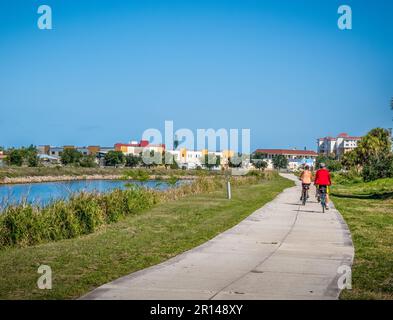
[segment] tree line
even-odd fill
[[[160,152],[148,151],[151,161],[147,162],[143,161],[142,153],[135,155],[131,154],[127,155],[120,151],[113,150],[106,153],[103,157],[103,164],[106,166],[119,167],[117,166],[134,167],[146,167],[150,168],[160,165],[173,169],[177,169],[180,167],[172,154],[168,152],[158,153]],[[6,150],[0,146],[0,151],[3,151],[6,156],[6,164],[12,166],[23,166],[36,167],[42,164],[38,155],[38,151],[36,147],[32,145],[28,147],[12,148]],[[68,148],[59,153],[61,165],[70,166],[91,167],[95,167],[99,165],[95,154],[85,155],[81,152],[73,148]],[[208,154],[204,156],[203,163],[209,170],[216,166],[220,165],[221,160],[220,157],[212,154]]]
[[[381,128],[374,128],[365,135],[358,143],[356,148],[344,154],[341,159],[337,160],[335,154],[327,155],[321,155],[317,157],[316,165],[319,166],[319,163],[324,162],[330,171],[349,171],[362,176],[364,181],[371,181],[382,178],[393,178],[393,163],[392,140],[391,134],[388,130]]]
[[[35,167],[39,165],[38,151],[37,150],[33,145],[28,146],[30,147],[14,148],[13,148],[5,150],[4,148],[0,147],[0,151],[3,151],[6,156],[7,154],[6,160],[5,160],[7,164],[12,165],[19,166],[26,165],[30,167]]]

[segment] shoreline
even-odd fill
[[[123,175],[108,175],[96,174],[94,175],[71,175],[49,176],[36,176],[14,177],[11,178],[7,177],[0,179],[0,185],[27,184],[38,183],[55,182],[68,181],[91,180],[130,180],[128,179],[123,179]],[[157,180],[161,179],[164,180],[170,178],[170,176],[156,175],[150,175],[148,180]],[[178,176],[177,178],[180,180],[192,180],[196,178],[195,176]]]

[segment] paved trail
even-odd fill
[[[340,265],[351,265],[353,259],[354,251],[349,231],[339,212],[334,208],[323,215],[320,206],[315,200],[313,191],[310,195],[310,201],[304,206],[300,205],[300,184],[296,181],[297,186],[287,189],[271,202],[258,210],[234,227],[202,245],[160,264],[123,277],[102,286],[85,295],[81,299],[337,299],[340,291],[337,284],[338,279],[341,275],[336,271]],[[285,174],[286,178],[296,180],[293,175]]]

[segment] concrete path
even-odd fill
[[[202,245],[160,264],[123,277],[102,286],[85,295],[82,299],[224,299],[337,299],[340,291],[337,282],[341,274],[337,272],[338,267],[344,265],[351,266],[354,254],[350,233],[339,212],[333,208],[323,215],[321,207],[315,200],[313,191],[306,206],[301,206],[299,201],[301,189],[300,185],[293,175],[286,174],[285,177],[296,181],[297,186],[287,189],[274,200],[252,214],[236,226]]]

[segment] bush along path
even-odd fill
[[[337,299],[349,275],[354,252],[349,231],[339,212],[333,208],[327,213],[322,213],[320,205],[315,201],[312,193],[309,201],[306,206],[301,206],[299,199],[301,187],[297,181],[298,186],[287,189],[274,200],[256,211],[242,222],[200,246],[158,265],[128,275],[97,288],[81,298],[86,299],[301,299]],[[293,175],[285,175],[288,179],[297,180]]]

